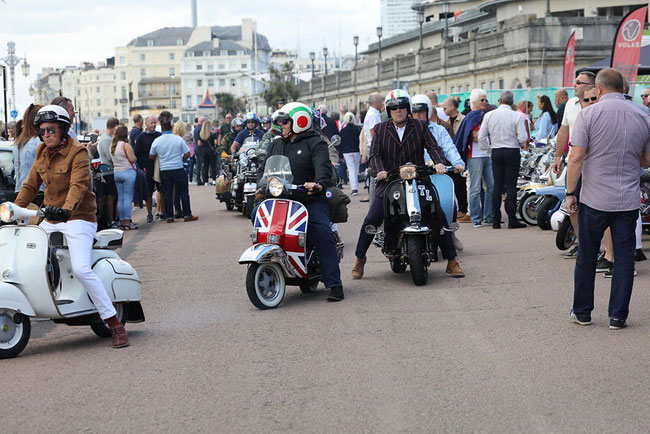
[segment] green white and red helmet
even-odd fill
[[[312,111],[307,105],[297,102],[293,102],[283,106],[283,107],[274,113],[274,123],[282,124],[280,123],[286,119],[291,121],[291,128],[293,133],[298,134],[302,133],[310,129],[313,123],[312,118]]]
[[[394,89],[387,94],[384,102],[387,115],[390,117],[390,112],[392,109],[403,108],[407,108],[408,113],[411,114],[411,98],[408,92],[401,89]]]

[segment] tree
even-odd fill
[[[245,109],[245,103],[240,99],[235,98],[233,95],[227,92],[220,93],[215,94],[216,103],[224,117],[226,113],[232,113],[234,117],[234,115],[239,112],[243,112]]]
[[[300,97],[300,93],[297,87],[294,83],[293,71],[293,65],[290,63],[286,63],[279,69],[269,66],[270,80],[266,82],[268,86],[266,90],[261,94],[268,107],[276,107],[279,100],[284,99],[286,102],[295,101]]]

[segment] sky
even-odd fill
[[[29,86],[43,67],[77,66],[84,61],[97,62],[113,56],[115,47],[125,45],[134,38],[163,27],[191,26],[191,11],[190,0],[163,0],[149,1],[117,0],[0,0],[0,58],[7,56],[7,42],[12,41],[16,43],[17,56],[26,56],[31,67],[30,76],[26,79],[22,74],[20,67],[16,68],[16,99],[18,112],[22,113],[31,100],[28,93]],[[331,57],[334,53],[354,54],[353,35],[359,35],[359,52],[376,40],[375,29],[380,23],[380,0],[285,0],[280,2],[253,0],[197,0],[198,25],[240,25],[242,18],[253,18],[257,23],[258,32],[266,36],[273,49],[300,49],[302,56],[307,57],[310,50],[319,53],[327,45]],[[10,84],[7,78],[7,94],[10,95]]]

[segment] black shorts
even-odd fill
[[[116,196],[117,194],[116,184],[115,183],[113,174],[109,174],[111,175],[103,175],[104,183],[104,193],[105,195]]]

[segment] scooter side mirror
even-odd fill
[[[365,225],[364,231],[369,235],[375,235],[379,232],[377,228],[378,227],[376,227],[372,225],[367,225],[366,227]]]
[[[338,147],[341,143],[341,137],[338,135],[333,135],[331,139],[330,138],[330,142],[334,147]]]

